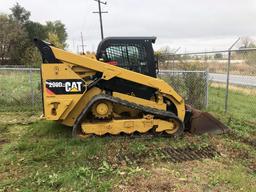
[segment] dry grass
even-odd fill
[[[227,71],[227,61],[222,62],[208,61],[190,61],[188,62],[184,60],[185,61],[175,61],[174,64],[172,62],[160,63],[159,65],[160,69],[166,69],[183,70],[187,70],[191,69],[196,70],[206,70],[208,67],[209,72],[214,73],[226,73]],[[241,63],[231,63],[230,72],[231,74],[244,75],[255,75],[256,73],[256,64],[252,65],[250,65],[245,62]]]
[[[229,90],[236,92],[238,92],[243,94],[252,96],[256,96],[256,88],[248,87],[233,85],[229,85]],[[226,84],[224,83],[218,83],[213,82],[210,86],[216,88],[226,88]]]

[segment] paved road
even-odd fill
[[[236,75],[230,75],[230,80],[228,81],[232,84],[242,85],[249,86],[255,86],[256,88],[256,76],[252,76]],[[215,82],[220,82],[225,83],[227,80],[227,75],[225,74],[209,73],[209,79]]]
[[[230,80],[229,80],[231,84],[241,85],[246,86],[251,86],[256,87],[256,76],[237,75],[230,75]],[[226,83],[227,79],[227,75],[225,74],[213,73],[209,73],[209,79],[215,82],[217,82]],[[160,74],[170,73],[174,71],[171,70],[160,70]],[[189,71],[192,73],[199,73],[203,71],[201,71]],[[183,73],[183,71],[177,71],[174,73]]]

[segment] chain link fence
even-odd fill
[[[179,94],[185,99],[186,104],[192,105],[193,106],[199,109],[203,109],[207,108],[208,104],[208,71],[195,71],[173,70],[159,70],[159,72],[158,76],[162,79],[169,83],[176,91]]]
[[[179,94],[185,98],[186,103],[198,108],[220,113],[224,112],[244,118],[250,119],[253,123],[256,122],[256,50],[242,51],[237,50],[231,52],[225,51],[185,54],[167,55],[159,60],[159,77],[168,82]],[[39,69],[20,68],[0,68],[0,111],[38,111],[42,109],[42,105],[40,81],[40,73]]]
[[[41,87],[40,80],[40,73],[39,69],[27,68],[0,68],[0,111],[38,111],[42,109]]]
[[[35,68],[0,68],[0,102],[1,106],[0,111],[38,111],[42,109],[41,87],[40,78],[40,70]],[[208,99],[208,71],[179,71],[161,70],[159,73],[159,77],[171,84],[171,85],[180,95],[184,97],[187,103],[192,105],[200,109],[207,107]]]
[[[222,74],[216,76],[216,74],[211,76],[212,78],[212,102],[222,102],[216,98],[216,96],[220,96],[222,94],[221,99],[223,95],[223,88],[225,91],[224,98],[224,111],[230,114],[241,118],[256,125],[256,50],[252,50],[248,51],[241,51],[231,52],[231,61],[229,67],[227,62],[226,67],[226,73]],[[222,77],[226,79],[225,83],[222,83],[220,80]]]
[[[196,73],[189,78],[182,77],[178,82],[183,81],[187,81],[186,84],[191,84],[191,87],[194,87],[196,92],[204,94],[203,90],[207,90],[207,110],[219,113],[227,113],[242,119],[246,119],[255,124],[256,122],[256,49],[251,49],[247,50],[230,50],[214,52],[208,52],[180,54],[169,54],[162,58],[159,63],[160,71],[172,73],[172,71],[205,71],[207,75],[207,86],[202,85],[202,80],[194,81],[190,79],[196,78]],[[203,97],[193,97],[193,102],[189,102],[196,107],[198,107],[195,103],[200,102],[205,103]],[[171,79],[169,82],[174,86]],[[209,87],[206,89],[202,89],[202,87]],[[176,90],[180,90],[178,86]],[[175,76],[173,76],[174,80]]]
[[[0,68],[0,102],[1,106],[0,111],[38,111],[42,109],[41,87],[40,78],[40,70],[36,68]],[[179,71],[161,70],[159,73],[159,77],[171,84],[174,89],[185,98],[186,102],[187,103],[201,109],[207,107],[208,97],[208,71]]]

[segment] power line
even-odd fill
[[[101,8],[101,4],[106,5],[107,5],[107,2],[103,2],[99,0],[93,0],[97,2],[98,2],[98,11],[94,11],[93,13],[98,13],[99,14],[100,24],[101,35],[101,39],[105,38],[104,37],[103,28],[102,17],[102,13],[109,13],[106,11],[102,11]]]

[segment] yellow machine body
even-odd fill
[[[50,47],[56,59],[62,62],[61,64],[57,63],[43,64],[41,68],[43,91],[43,95],[44,115],[47,120],[55,120],[69,126],[73,126],[77,118],[82,111],[93,97],[106,91],[96,87],[87,90],[87,86],[92,82],[89,80],[84,80],[98,72],[102,73],[102,79],[106,81],[116,77],[151,87],[157,90],[156,94],[158,98],[150,100],[139,98],[135,96],[116,92],[113,92],[113,96],[136,104],[150,107],[161,110],[167,110],[163,98],[164,97],[168,98],[174,103],[177,110],[177,115],[180,120],[183,121],[185,116],[185,104],[183,98],[169,85],[164,81],[160,79],[154,78],[125,69],[102,62],[92,58],[74,54],[52,46]],[[165,131],[171,133],[176,127],[172,121],[167,121],[159,119],[149,118],[144,117],[140,118],[135,118],[127,120],[123,119],[115,119],[105,122],[87,122],[82,124],[82,129],[85,134],[93,134],[102,135],[107,133],[118,134],[121,132],[128,133],[132,133],[136,131],[143,133],[146,132],[155,126],[157,127],[156,132]],[[68,94],[56,94],[49,90],[49,87],[58,87],[65,86],[66,91],[71,92]],[[54,80],[75,80],[70,82],[64,82],[67,84],[52,82],[47,82],[47,80]],[[81,87],[84,86],[84,91],[80,93]],[[78,82],[77,80],[83,81],[85,83]]]
[[[65,125],[73,127],[73,134],[86,137],[92,134],[99,135],[111,134],[116,135],[122,133],[130,134],[136,132],[145,133],[153,129],[155,133],[160,133],[164,132],[171,135],[180,135],[184,130],[186,110],[184,99],[166,82],[160,79],[104,62],[91,56],[79,55],[57,48],[40,40],[35,40],[38,47],[42,54],[43,62],[41,66],[41,78],[44,113],[44,117],[48,120],[55,120]],[[122,91],[113,91],[113,85],[102,86],[99,82],[107,83],[114,79],[127,84],[132,84],[139,88],[142,87],[153,90],[153,95],[148,98],[144,98],[138,95],[131,90],[126,92],[122,90],[122,83],[118,90]],[[198,127],[201,120],[195,121]]]

